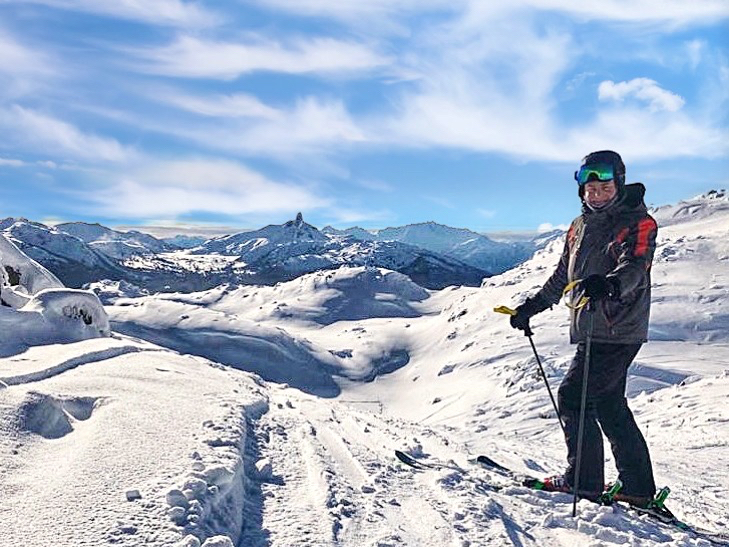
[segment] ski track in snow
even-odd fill
[[[450,432],[355,409],[338,402],[321,401],[287,389],[272,398],[269,412],[254,425],[258,442],[258,456],[271,459],[273,476],[261,486],[261,528],[243,535],[239,546],[289,545],[316,546],[451,546],[470,547],[484,545],[578,545],[592,537],[590,545],[709,545],[705,542],[615,507],[600,507],[585,501],[580,503],[578,519],[571,518],[572,500],[570,495],[542,493],[511,485],[501,492],[492,492],[488,484],[507,484],[503,478],[467,463],[467,450]],[[695,523],[717,528],[721,525],[724,490],[716,492],[717,499],[687,504],[691,496],[706,498],[707,491],[689,489],[680,495],[682,515]],[[430,453],[438,453],[438,460],[454,458],[465,472],[446,470],[415,470],[399,463],[393,456],[396,448],[404,448],[428,461]],[[529,440],[508,440],[507,445],[524,447]],[[522,468],[531,461],[523,454]],[[698,514],[699,507],[706,511],[706,518]],[[696,481],[705,484],[706,475]]]

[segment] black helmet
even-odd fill
[[[584,184],[591,181],[598,180],[614,180],[617,190],[618,195],[623,195],[625,184],[625,166],[620,155],[614,151],[606,150],[591,153],[583,158],[580,169],[575,172],[575,179],[579,185],[579,194],[582,198],[584,190]]]

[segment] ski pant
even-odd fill
[[[655,486],[648,447],[627,404],[625,396],[626,381],[628,368],[639,351],[641,344],[609,344],[592,342],[591,346],[580,478],[580,491],[602,492],[604,488],[604,459],[602,431],[609,440],[623,487],[622,493],[636,496],[654,496]],[[570,485],[574,485],[577,457],[579,420],[584,366],[586,354],[586,343],[580,342],[577,346],[577,352],[558,390],[558,404],[565,427],[566,441],[568,452],[568,466],[564,477]]]

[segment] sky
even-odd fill
[[[581,210],[573,174],[585,154],[602,149],[618,150],[627,164],[627,180],[647,185],[646,203],[659,206],[729,185],[729,4],[724,0],[490,0],[231,0],[224,2],[169,0],[0,0],[0,217],[20,216],[43,222],[83,221],[115,226],[159,226],[232,230],[284,223],[300,212],[314,226],[379,228],[429,221],[485,232],[535,230],[568,224]]]

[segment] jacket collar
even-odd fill
[[[644,202],[645,190],[645,186],[641,183],[633,183],[625,186],[621,196],[612,204],[604,209],[594,210],[587,206],[583,199],[583,204],[582,209],[583,215],[589,215],[588,218],[601,219],[607,219],[629,212],[647,212],[647,208]]]

